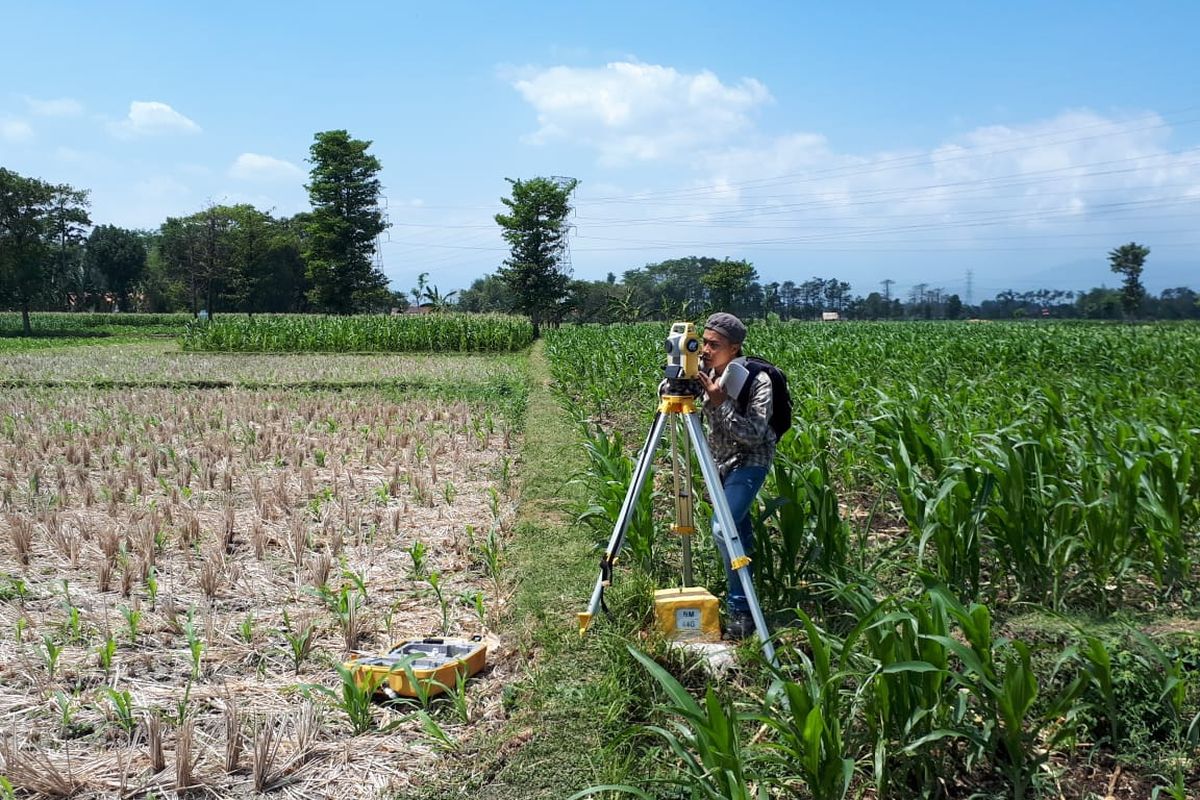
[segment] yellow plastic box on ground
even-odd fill
[[[414,686],[405,664],[412,668],[412,676],[431,697],[455,686],[459,672],[469,679],[486,665],[487,645],[479,636],[469,640],[442,638],[431,638],[401,641],[389,651],[376,656],[355,656],[344,665],[353,672],[358,685],[386,687],[397,695],[412,697],[417,696],[418,688]]]
[[[721,637],[718,600],[707,589],[700,587],[682,587],[654,591],[654,604],[656,623],[659,630],[669,639],[692,641],[718,641]]]

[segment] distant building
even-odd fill
[[[840,316],[838,312],[830,312],[822,312],[821,317],[822,322],[835,322],[840,320]]]

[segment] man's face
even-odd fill
[[[726,366],[736,355],[737,348],[723,335],[711,329],[706,329],[702,335],[702,345],[701,352],[703,360],[705,366],[713,369],[717,374],[721,374]]]

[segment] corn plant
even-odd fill
[[[674,677],[647,655],[630,646],[629,651],[643,666],[666,692],[671,703],[663,709],[673,720],[670,726],[648,725],[644,730],[662,740],[682,765],[682,773],[667,780],[697,797],[727,800],[750,800],[756,797],[766,798],[765,788],[753,794],[749,786],[756,777],[747,771],[748,759],[738,730],[743,719],[729,701],[721,697],[712,686],[707,689],[703,703],[698,703]],[[635,787],[611,787],[616,790],[643,796]],[[603,791],[602,787],[593,787],[576,798]]]
[[[59,712],[59,735],[65,738],[70,737],[73,726],[74,718],[76,711],[76,706],[72,698],[62,691],[56,691],[54,695],[55,704],[58,708]]]
[[[136,646],[138,641],[139,631],[139,627],[143,614],[139,609],[126,606],[122,606],[120,610],[122,615],[125,619],[128,631],[130,644]]]
[[[764,602],[777,607],[794,605],[800,598],[797,587],[813,579],[812,571],[835,580],[845,576],[849,567],[850,529],[840,510],[838,496],[831,477],[828,460],[819,454],[822,442],[802,442],[806,434],[799,432],[782,445],[761,494],[761,514],[751,516],[756,529],[754,561],[756,585]],[[807,466],[800,463],[805,457],[813,459]]]
[[[962,641],[952,636],[932,635],[927,637],[944,647],[957,658],[960,666],[950,672],[951,679],[966,691],[976,704],[981,723],[977,726],[963,727],[951,734],[968,740],[996,764],[1008,782],[1015,800],[1023,800],[1030,792],[1038,770],[1053,750],[1074,735],[1074,720],[1084,708],[1080,699],[1087,686],[1087,676],[1079,673],[1041,707],[1034,708],[1041,687],[1031,664],[1031,648],[1019,641],[1006,642],[993,637],[991,613],[986,606],[976,603],[964,606],[938,586],[933,588],[957,624]]]
[[[48,634],[42,634],[43,647],[42,651],[43,661],[47,671],[48,681],[53,682],[57,669],[59,659],[63,651],[63,646],[56,641],[53,637]]]
[[[995,484],[994,500],[987,509],[986,524],[1004,573],[1015,585],[1017,598],[1047,603],[1058,609],[1068,587],[1063,583],[1079,549],[1078,534],[1082,521],[1073,501],[1074,494],[1065,479],[1075,468],[1067,463],[1063,447],[1050,431],[1037,438],[1020,440],[1001,439],[989,447],[984,466],[993,477]]]
[[[427,575],[427,580],[437,599],[441,611],[442,623],[441,631],[444,636],[449,633],[449,602],[444,594],[441,583],[441,574],[437,571],[432,571]]]
[[[310,653],[315,642],[316,627],[310,618],[304,616],[294,628],[286,607],[283,611],[284,627],[278,630],[287,643],[293,667],[294,674],[298,675],[303,662]]]
[[[97,662],[99,667],[107,674],[111,671],[113,657],[116,651],[116,641],[111,632],[107,632],[104,641],[97,648]]]
[[[259,315],[249,318],[230,316],[205,323],[188,323],[181,338],[183,350],[247,351],[340,352],[507,352],[523,349],[532,342],[532,326],[527,318],[501,315],[442,314],[418,317],[402,316],[368,316],[336,317],[301,315]]]
[[[138,723],[134,716],[134,708],[129,690],[119,690],[106,686],[102,688],[112,708],[113,716],[118,728],[131,738]]]
[[[842,642],[818,628],[804,612],[796,610],[807,636],[807,644],[812,656],[797,648],[803,673],[801,681],[793,681],[781,676],[768,692],[763,712],[755,716],[772,734],[763,741],[767,762],[774,764],[783,772],[783,783],[791,783],[793,776],[803,783],[814,800],[840,800],[846,796],[855,773],[855,761],[843,733],[852,711],[843,694],[843,684],[859,674],[850,662],[855,641],[865,626],[860,624]]]
[[[874,778],[878,793],[883,797],[920,792],[935,784],[946,769],[937,750],[940,741],[938,733],[961,725],[965,710],[949,677],[949,658],[945,647],[932,637],[948,635],[950,628],[949,614],[939,596],[928,591],[913,599],[890,597],[879,599],[860,585],[837,586],[832,598],[845,607],[855,624],[849,639],[860,653],[852,663],[863,673],[857,679],[856,698],[861,707],[867,732],[866,741],[873,751]]]
[[[336,660],[332,665],[340,677],[337,689],[311,684],[301,687],[307,697],[314,691],[328,697],[333,705],[347,715],[354,735],[359,735],[375,728],[373,705],[373,696],[387,676],[371,673],[367,679],[361,682],[356,677],[354,672]]]
[[[495,526],[488,531],[487,536],[482,539],[478,546],[479,556],[483,565],[485,574],[493,581],[498,593],[501,579],[502,557],[501,541]]]
[[[427,574],[426,559],[426,545],[420,540],[415,540],[408,550],[412,564],[411,577],[413,581],[420,580],[424,580]]]
[[[634,462],[625,451],[624,441],[620,433],[614,432],[611,436],[597,428],[585,430],[584,450],[587,457],[588,469],[581,475],[573,480],[586,486],[589,498],[585,509],[577,520],[593,527],[600,547],[607,543],[618,518],[633,476]],[[653,569],[656,549],[654,521],[652,516],[653,474],[652,469],[639,495],[634,500],[632,512],[628,519],[623,550],[632,562],[647,570]]]
[[[1138,431],[1140,449],[1145,453],[1146,465],[1139,475],[1139,506],[1148,522],[1145,526],[1155,574],[1160,586],[1175,588],[1184,582],[1191,573],[1192,562],[1185,529],[1190,508],[1193,520],[1200,495],[1200,470],[1195,463],[1196,453],[1200,453],[1200,446],[1190,450],[1184,441],[1172,442],[1166,429],[1151,430],[1140,424]],[[1185,441],[1186,433],[1179,437]]]

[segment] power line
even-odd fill
[[[586,199],[592,203],[619,202],[640,202],[644,200],[682,194],[689,197],[696,197],[708,193],[726,193],[733,188],[745,188],[782,182],[803,183],[823,177],[846,177],[875,173],[909,165],[925,163],[930,160],[930,153],[924,153],[880,159],[853,167],[839,166],[816,170],[804,170],[768,177],[737,182],[713,184],[706,187],[642,192],[623,196],[618,195]],[[1151,125],[1075,138],[1070,138],[981,152],[981,148],[962,148],[962,152],[936,160],[940,164],[969,158],[998,155],[1052,145],[1077,143],[1143,131],[1192,125],[1200,122],[1200,116],[1171,123],[1160,115],[1146,115],[1158,117],[1161,121]],[[1013,141],[1030,141],[1072,132],[1114,125],[1110,121],[1056,131],[1017,137]],[[1179,113],[1198,111],[1200,107],[1190,107]]]

